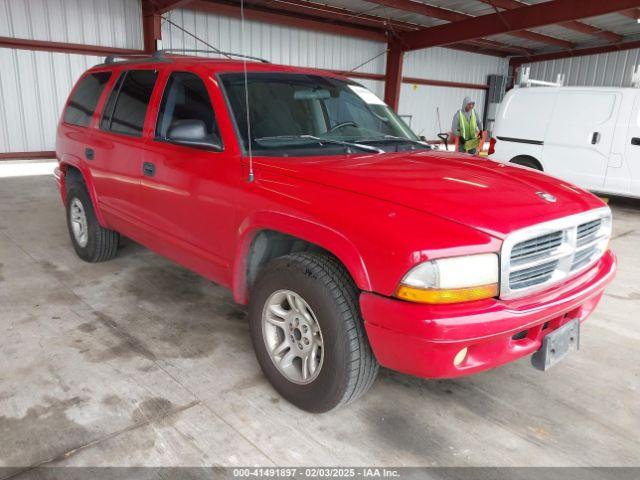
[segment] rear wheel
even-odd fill
[[[535,158],[527,156],[519,156],[512,159],[510,163],[512,163],[523,166],[531,168],[536,170],[543,171],[543,169],[541,165]]]
[[[252,291],[249,312],[251,335],[257,358],[267,378],[283,397],[298,407],[311,412],[324,412],[348,403],[363,395],[374,382],[379,367],[366,337],[358,306],[358,291],[344,267],[333,257],[321,254],[297,253],[275,259],[268,264],[258,277]]]
[[[78,256],[85,261],[94,263],[112,259],[116,254],[119,241],[119,234],[115,231],[104,228],[98,222],[91,200],[84,184],[76,179],[67,188],[66,200],[67,220],[68,228],[72,244]]]

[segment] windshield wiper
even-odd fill
[[[406,142],[425,147],[431,149],[431,146],[425,142],[404,137],[400,137],[391,135],[385,135],[382,137],[377,137],[366,139],[360,140],[363,142],[367,142],[386,141],[390,140]]]
[[[385,153],[385,151],[376,147],[349,142],[331,139],[323,138],[311,135],[282,135],[278,136],[274,136],[262,137],[254,139],[255,143],[274,142],[284,141],[283,142],[294,140],[294,144],[298,140],[305,140],[319,143],[320,145],[325,144],[333,144],[345,146],[351,148],[357,148],[366,151],[376,153]]]

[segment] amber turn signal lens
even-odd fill
[[[418,303],[441,304],[457,303],[496,297],[498,293],[498,288],[497,284],[486,285],[473,287],[454,289],[423,289],[402,285],[401,284],[396,293],[396,297],[405,300]]]

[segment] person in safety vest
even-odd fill
[[[468,153],[475,154],[480,143],[480,139],[482,130],[482,124],[475,110],[475,102],[469,97],[465,97],[461,109],[456,112],[453,118],[452,125],[452,131],[455,136],[459,137],[459,151]]]

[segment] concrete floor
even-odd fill
[[[640,465],[640,286],[640,206],[633,204],[614,205],[615,235],[612,244],[620,259],[620,272],[600,306],[583,329],[582,350],[545,374],[532,369],[528,359],[473,377],[452,381],[426,381],[383,370],[372,390],[356,404],[325,415],[308,415],[283,401],[263,378],[251,348],[244,309],[234,305],[228,292],[126,240],[114,262],[91,265],[78,260],[68,241],[63,210],[51,176],[0,178],[0,466],[65,465],[99,466],[164,465],[350,465],[503,466]]]

